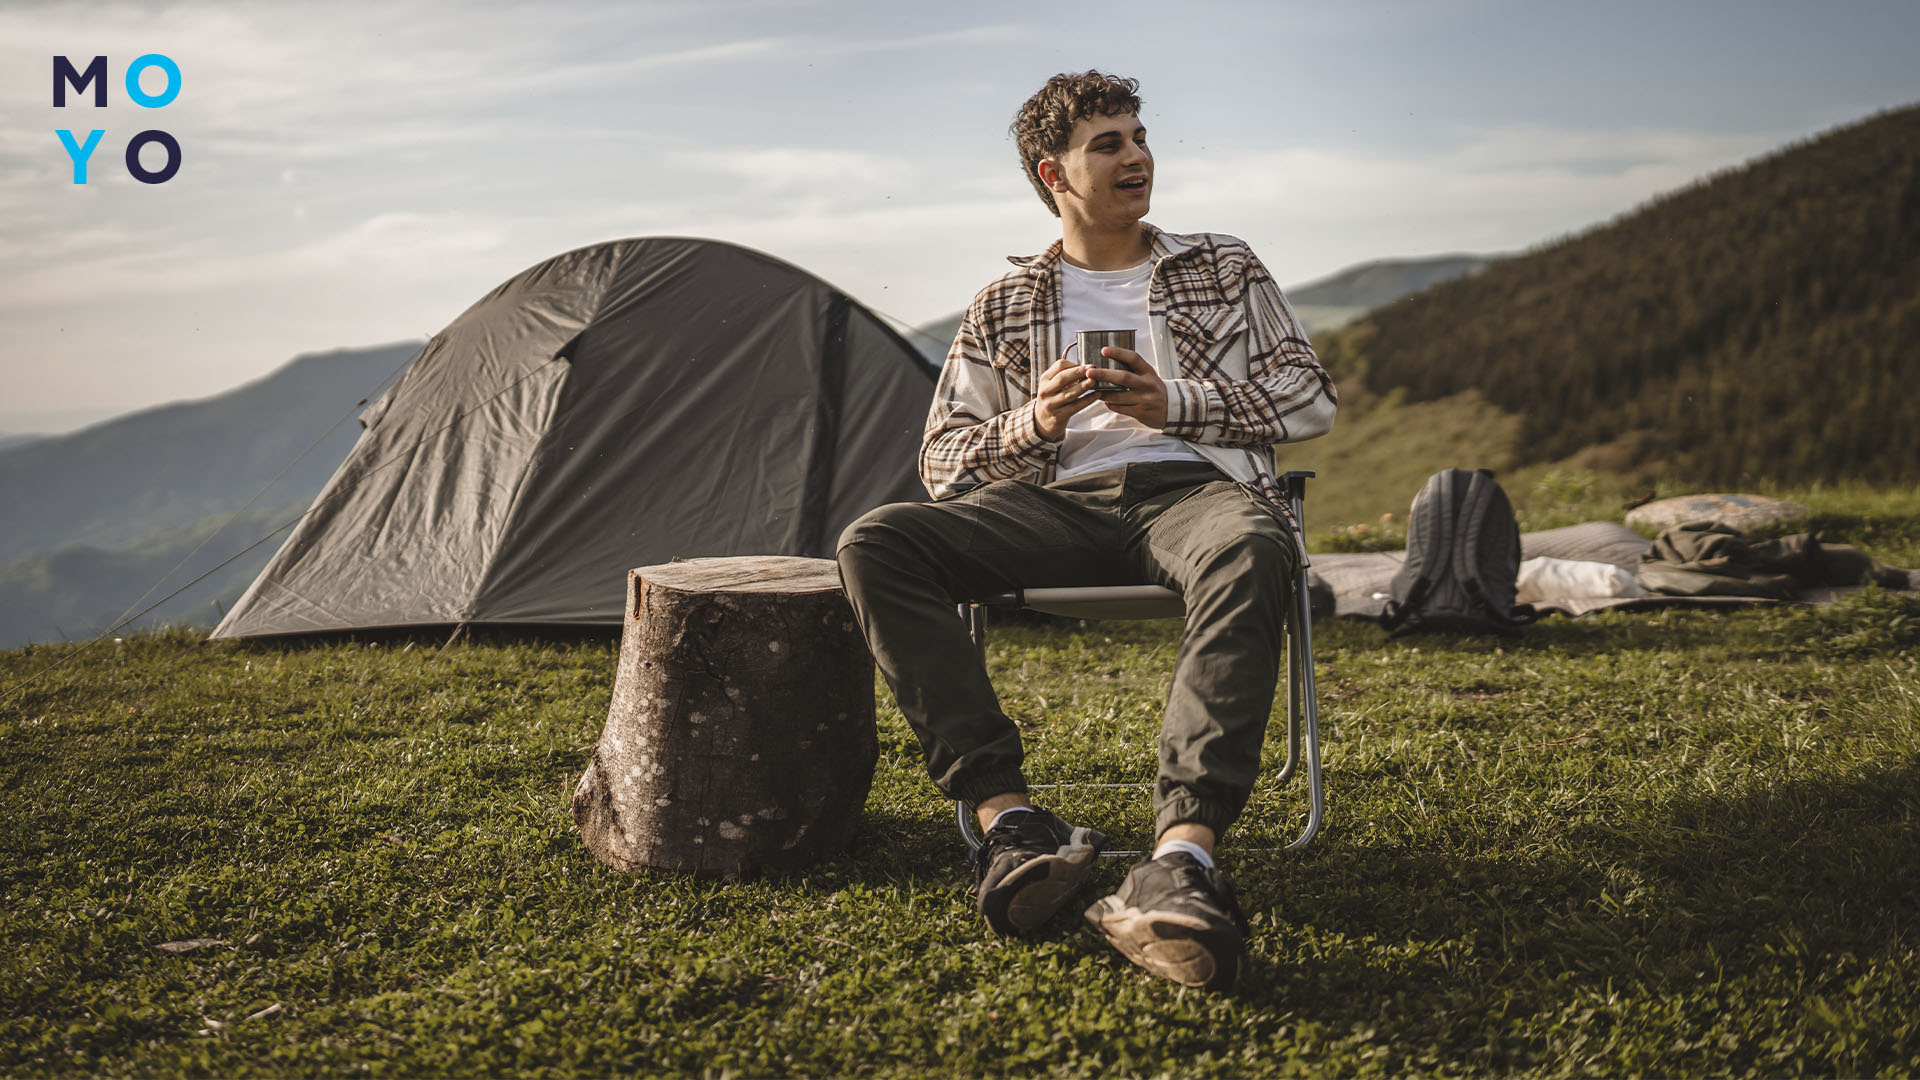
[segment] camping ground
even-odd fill
[[[103,642],[1,703],[0,1071],[8,1075],[1283,1075],[1910,1075],[1920,1070],[1920,919],[1920,594],[1865,591],[1833,606],[1629,613],[1542,621],[1516,638],[1387,638],[1371,624],[1332,619],[1317,626],[1331,828],[1308,853],[1256,854],[1292,827],[1295,798],[1262,793],[1225,860],[1253,922],[1250,966],[1234,996],[1184,992],[1139,973],[1071,918],[1024,943],[992,941],[980,925],[950,813],[921,776],[911,734],[880,689],[881,760],[855,850],[800,876],[738,884],[612,872],[591,860],[572,828],[567,799],[606,714],[616,645],[503,638],[214,644],[178,630]],[[1008,707],[1026,726],[1037,773],[1144,777],[1177,629],[1165,623],[1011,626],[995,633],[989,660]],[[1920,511],[1911,492],[1785,491],[1815,510],[1813,523],[1898,565],[1920,565]],[[80,647],[60,644],[0,653],[5,688]],[[1137,833],[1146,812],[1063,806]]]

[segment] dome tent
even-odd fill
[[[628,569],[680,557],[753,554],[830,555],[840,529],[874,505],[924,497],[914,467],[934,375],[911,345],[851,298],[789,264],[738,246],[696,238],[641,238],[594,245],[544,261],[500,285],[432,339],[400,382],[364,412],[360,440],[272,560],[216,628],[214,638],[453,624],[619,625]]]

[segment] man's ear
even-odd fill
[[[1066,192],[1070,190],[1065,182],[1063,172],[1057,163],[1050,159],[1043,158],[1037,164],[1036,171],[1042,184],[1055,192]]]

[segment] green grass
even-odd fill
[[[923,778],[912,736],[881,691],[881,762],[855,849],[800,876],[739,884],[613,872],[592,861],[572,827],[568,798],[609,706],[613,644],[515,641],[206,645],[182,631],[104,643],[0,705],[0,1075],[42,1075],[1504,1075],[1914,1075],[1920,1054],[1920,595],[1867,591],[1833,607],[1609,615],[1539,623],[1517,638],[1386,638],[1372,625],[1335,619],[1316,630],[1332,827],[1309,853],[1269,854],[1297,825],[1298,795],[1263,791],[1222,854],[1254,923],[1249,969],[1232,997],[1185,992],[1137,972],[1072,917],[1023,942],[997,942],[980,925],[950,810]],[[997,629],[989,659],[1009,710],[1024,723],[1036,774],[1144,778],[1177,629],[1161,622]],[[1810,500],[1819,514],[1889,562],[1920,562],[1920,518],[1894,498],[1843,492]],[[1150,820],[1142,797],[1109,794],[1064,806],[1138,839]],[[1,687],[76,649],[65,645],[0,653]],[[193,937],[225,942],[177,956],[153,946]]]

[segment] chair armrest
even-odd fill
[[[1120,618],[1140,619],[1181,617],[1185,614],[1184,601],[1178,592],[1156,585],[1029,588],[1023,591],[1021,599],[1025,607],[1052,614],[1086,619]]]

